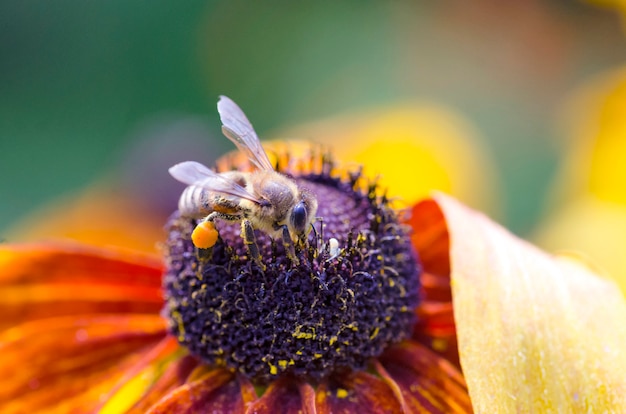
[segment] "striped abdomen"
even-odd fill
[[[180,197],[179,202],[179,210],[181,215],[192,218],[202,218],[215,211],[224,213],[235,214],[239,211],[237,202],[231,197],[227,197],[221,194],[207,190],[201,187],[192,185],[185,188]]]

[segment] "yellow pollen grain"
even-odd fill
[[[270,368],[270,374],[272,375],[276,375],[278,371],[277,367],[275,365],[271,364],[269,364]]]
[[[358,325],[354,323],[352,323],[348,325],[345,327],[355,332],[359,331],[358,330]]]
[[[378,327],[377,326],[371,335],[370,334],[370,339],[374,339],[379,333],[379,331],[380,331]]]
[[[331,346],[337,341],[337,337],[336,336],[332,336],[329,341],[329,345]]]
[[[338,388],[336,392],[336,396],[341,399],[347,398],[348,394],[348,392],[347,390],[342,388]]]
[[[394,287],[395,285],[395,281],[393,279],[389,279],[389,285],[390,287]]]
[[[279,360],[278,362],[278,366],[282,368],[283,369],[287,367],[288,363],[288,361],[286,360]]]
[[[323,355],[318,353],[316,353],[315,355],[314,353],[314,358],[319,359],[320,357],[321,359]]]
[[[296,326],[296,332],[292,332],[292,336],[299,339],[315,339],[316,337],[315,331],[314,328],[312,333],[308,332],[300,332],[300,326]]]

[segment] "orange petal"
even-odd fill
[[[181,386],[163,398],[148,411],[149,414],[170,413],[186,413],[190,414],[195,413],[244,413],[244,403],[238,382],[234,380],[234,375],[226,370],[222,369],[217,369],[210,372],[200,379],[194,382]]]
[[[320,385],[317,390],[316,396],[317,414],[343,413],[402,413],[402,406],[391,388],[382,380],[370,374],[363,372],[355,372],[344,375],[336,375]]]
[[[4,373],[0,378],[0,405],[11,411],[8,407],[18,408],[24,412],[32,412],[60,401],[68,406],[85,404],[94,408],[99,401],[99,396],[113,387],[123,374],[125,367],[129,368],[140,359],[142,354],[165,335],[165,321],[157,315],[91,315],[78,318],[74,316],[43,319],[26,323],[0,333],[0,372]]]
[[[151,253],[157,253],[157,243],[165,238],[162,229],[165,218],[160,211],[136,195],[123,190],[120,185],[103,182],[93,184],[86,190],[78,194],[62,198],[41,208],[21,219],[3,235],[12,242],[67,239],[98,246],[121,246]]]
[[[138,313],[158,313],[163,303],[161,291],[162,264],[151,256],[123,251],[104,250],[78,245],[28,245],[0,245],[0,295],[3,299],[0,303],[0,329],[26,321],[46,317],[76,314],[133,312]]]
[[[149,392],[156,381],[161,378],[166,366],[176,359],[177,355],[184,351],[180,348],[175,338],[171,336],[166,336],[163,340],[147,352],[143,354],[139,361],[133,366],[125,371],[117,383],[100,399],[106,402],[96,410],[101,414],[126,412],[138,402],[143,396]]]
[[[196,359],[190,356],[185,356],[168,365],[162,374],[151,386],[141,398],[127,413],[142,414],[146,412],[162,398],[184,384],[187,377],[193,369],[197,366],[198,362]]]
[[[397,386],[405,403],[407,412],[450,413],[463,413],[472,412],[472,407],[463,377],[457,369],[447,361],[419,344],[408,341],[387,350],[380,359],[383,369],[378,369],[379,374],[388,382]]]
[[[617,412],[626,407],[626,355],[626,304],[617,287],[577,263],[553,257],[518,239],[482,215],[467,208],[447,196],[439,195],[435,198],[447,221],[451,244],[450,254],[454,308],[461,361],[475,411],[482,412]]]

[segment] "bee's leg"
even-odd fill
[[[282,238],[283,244],[287,255],[294,265],[299,265],[299,259],[296,257],[294,245],[292,241],[290,233],[287,225],[282,225],[282,231],[283,233]]]
[[[262,260],[262,257],[255,239],[254,230],[249,220],[243,219],[241,226],[241,235],[246,245],[251,258],[255,261],[260,268],[264,271],[266,270],[266,267]]]
[[[221,213],[219,212],[213,212],[200,221],[193,230],[191,236],[192,241],[198,250],[205,250],[210,251],[217,241],[218,239],[218,232],[215,226],[215,220],[219,218],[226,221],[232,221],[241,220],[240,216]],[[205,253],[203,256],[207,256]]]

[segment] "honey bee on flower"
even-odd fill
[[[297,264],[293,243],[301,241],[311,230],[317,208],[317,200],[312,193],[300,187],[291,179],[275,170],[262,147],[258,137],[251,124],[237,104],[227,97],[221,96],[217,106],[223,126],[222,131],[254,165],[258,169],[253,172],[230,171],[222,173],[218,173],[197,162],[191,161],[182,162],[170,168],[170,174],[178,180],[188,185],[180,197],[179,210],[183,216],[201,220],[192,233],[193,244],[199,248],[210,248],[215,245],[218,235],[214,222],[219,219],[229,222],[241,221],[241,234],[252,258],[260,264],[260,254],[254,239],[253,229],[259,229],[274,238],[282,237],[288,256]]]

